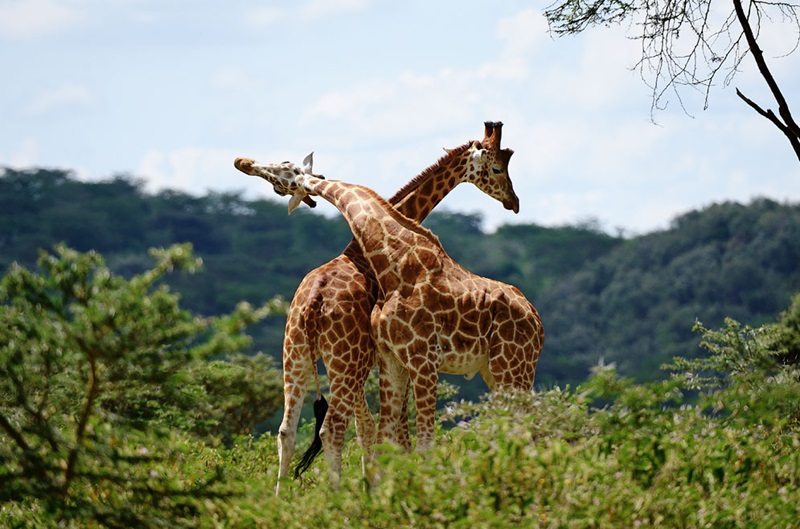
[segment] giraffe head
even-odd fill
[[[467,151],[470,153],[469,164],[464,181],[471,182],[485,193],[501,202],[505,208],[518,213],[519,209],[519,199],[514,191],[508,171],[508,163],[514,151],[510,149],[501,149],[500,145],[503,122],[485,122],[485,135],[482,141],[474,141]]]
[[[301,167],[290,162],[276,163],[260,163],[248,158],[236,158],[233,165],[243,173],[260,177],[272,184],[276,193],[283,196],[291,195],[288,209],[289,213],[298,207],[301,201],[305,202],[311,207],[315,207],[316,203],[308,195],[304,188],[296,181],[296,177],[301,174],[308,174],[320,178],[324,177],[312,173],[313,159],[313,152],[306,156]]]

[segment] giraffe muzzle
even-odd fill
[[[235,159],[234,164],[235,168],[242,172],[246,174],[253,175],[253,170],[254,160],[247,158],[243,158],[239,157]]]
[[[519,214],[519,198],[514,194],[513,197],[504,199],[503,204],[504,208],[508,210],[512,210],[515,214]]]

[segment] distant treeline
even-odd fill
[[[800,290],[800,205],[757,199],[746,205],[726,201],[677,217],[666,230],[628,238],[608,235],[592,223],[555,228],[528,224],[503,225],[493,233],[483,232],[481,215],[435,211],[426,222],[452,256],[471,271],[519,286],[540,311],[546,330],[546,341],[537,376],[537,385],[549,386],[583,381],[597,362],[615,363],[622,374],[649,381],[665,376],[658,366],[676,356],[691,357],[700,354],[699,338],[690,330],[697,319],[709,327],[719,327],[726,316],[751,325],[773,320],[788,307],[792,294]],[[169,284],[182,294],[183,306],[199,314],[216,315],[231,312],[239,300],[260,304],[278,293],[288,299],[306,272],[339,254],[352,236],[345,222],[303,208],[288,218],[284,201],[246,200],[238,193],[212,193],[198,197],[175,191],[145,192],[143,182],[124,176],[96,183],[79,182],[69,171],[41,169],[19,170],[5,169],[0,175],[0,271],[4,272],[14,260],[33,268],[38,250],[62,242],[79,251],[99,251],[113,271],[126,275],[142,272],[152,265],[146,249],[190,241],[206,266],[202,275],[171,275]],[[280,358],[284,320],[274,316],[254,332],[254,348]],[[482,391],[481,382],[460,381],[461,397],[473,399]]]

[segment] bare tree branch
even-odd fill
[[[761,74],[778,104],[778,110],[783,122],[770,110],[766,112],[753,102],[747,98],[737,89],[737,95],[760,114],[766,117],[787,136],[799,160],[800,160],[800,128],[794,120],[785,98],[773,76],[764,58],[763,53],[759,46],[747,15],[744,11],[741,0],[733,0],[734,8],[750,50]]]
[[[702,93],[704,110],[708,105],[711,90],[721,76],[725,85],[730,84],[749,51],[778,104],[778,115],[764,110],[737,90],[739,97],[778,127],[789,139],[800,160],[800,128],[793,118],[787,102],[770,72],[758,43],[764,21],[773,21],[773,15],[794,25],[797,38],[791,53],[797,50],[800,40],[799,3],[759,0],[733,0],[733,9],[720,17],[720,3],[712,0],[578,0],[559,0],[544,11],[552,33],[560,36],[579,33],[591,26],[618,24],[628,20],[635,29],[632,39],[641,41],[641,57],[634,67],[651,90],[651,120],[657,111],[666,108],[670,97],[674,97],[686,113],[691,115],[684,101],[686,87]]]

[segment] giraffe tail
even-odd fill
[[[294,474],[295,479],[298,479],[310,466],[322,450],[322,441],[320,433],[328,408],[328,404],[322,393],[318,391],[316,399],[313,406],[316,423],[315,426],[314,438],[310,446],[302,455],[299,461],[295,467]]]

